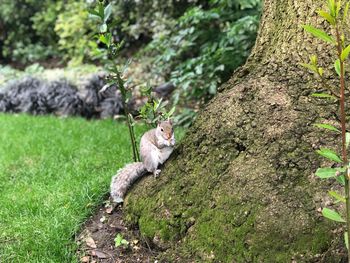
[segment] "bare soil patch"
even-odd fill
[[[113,207],[109,200],[108,200],[86,222],[76,240],[79,248],[77,253],[81,263],[94,263],[101,262],[106,263],[153,262],[157,262],[156,257],[158,253],[151,243],[141,236],[138,229],[132,229],[128,228],[123,220],[123,207],[121,206]],[[129,243],[127,247],[120,246],[116,248],[115,241],[115,237],[119,234]]]

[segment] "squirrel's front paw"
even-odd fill
[[[153,172],[155,173],[153,173],[155,178],[157,178],[159,175],[161,171],[162,170],[158,169]]]
[[[176,139],[171,139],[170,142],[170,146],[174,146],[176,141],[174,140]]]

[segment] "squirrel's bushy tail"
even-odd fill
[[[111,187],[111,196],[114,202],[120,203],[123,202],[123,199],[127,191],[132,184],[139,178],[147,173],[147,171],[145,167],[142,162],[136,162],[134,163],[128,164],[117,172],[117,174],[112,178]]]

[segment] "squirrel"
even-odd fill
[[[174,149],[175,141],[173,126],[172,122],[169,118],[167,121],[162,121],[157,124],[157,127],[148,131],[141,137],[140,146],[141,162],[135,162],[127,165],[118,171],[116,175],[112,178],[110,195],[115,203],[122,203],[125,195],[130,186],[139,178],[148,173],[152,173],[156,177],[160,174],[161,170],[157,167],[164,163],[169,157]]]

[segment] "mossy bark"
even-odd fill
[[[147,177],[133,188],[125,202],[126,218],[129,222],[138,225],[142,234],[147,237],[163,250],[161,257],[167,262],[289,262],[340,262],[346,255],[337,247],[342,247],[341,234],[332,232],[337,226],[323,218],[317,210],[328,202],[326,195],[331,183],[321,181],[314,176],[314,171],[323,163],[314,151],[323,146],[335,146],[336,136],[317,129],[311,125],[324,119],[333,119],[338,109],[337,104],[311,98],[310,94],[320,87],[316,80],[297,64],[308,60],[309,53],[317,53],[324,63],[331,61],[330,57],[334,55],[326,44],[312,38],[303,31],[301,24],[325,25],[316,16],[315,10],[321,7],[323,1],[313,0],[266,0],[257,42],[247,63],[233,75],[230,81],[223,86],[221,91],[201,112],[186,136],[164,168],[160,178]]]

